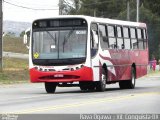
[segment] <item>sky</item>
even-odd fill
[[[4,0],[3,5],[3,20],[22,21],[20,22],[31,22],[36,19],[38,18],[49,17],[53,17],[58,15],[59,14],[59,10],[58,3],[59,5],[59,0]],[[46,9],[44,10],[37,10],[27,9],[10,5],[9,3],[14,4],[19,6],[28,7],[26,8],[42,9]],[[45,10],[47,9],[55,9],[53,10]],[[8,3],[5,2],[10,2]]]

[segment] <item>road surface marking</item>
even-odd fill
[[[83,106],[87,105],[96,104],[107,102],[110,102],[122,100],[135,98],[140,97],[151,95],[160,95],[160,92],[147,92],[145,93],[139,93],[127,95],[118,97],[106,98],[108,97],[104,98],[96,99],[91,99],[87,101],[76,103],[65,104],[61,105],[57,105],[45,107],[33,108],[25,110],[21,110],[13,112],[9,112],[12,114],[26,114],[40,112],[53,110],[62,109],[76,107]]]

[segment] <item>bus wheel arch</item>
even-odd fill
[[[108,72],[106,64],[103,64],[102,68],[100,69],[102,69],[102,73],[99,81],[96,82],[96,91],[102,92],[105,91],[107,79],[108,77]]]

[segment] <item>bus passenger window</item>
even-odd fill
[[[115,31],[115,27],[113,26],[109,26],[111,25],[107,26],[108,31],[109,43],[109,48],[112,49],[116,49],[117,48],[117,44],[115,36],[115,32],[113,31]]]
[[[127,27],[124,27],[123,30],[123,34],[124,38],[129,38],[129,32]]]
[[[130,43],[130,39],[124,39],[125,49],[131,49]]]
[[[122,38],[117,38],[117,48],[120,49],[124,49],[124,45],[123,40]]]
[[[123,50],[125,48],[124,44],[122,44],[121,47]]]
[[[115,37],[114,30],[114,26],[109,26],[107,27],[108,29],[108,36],[111,37]]]
[[[138,49],[138,46],[137,39],[131,39],[132,45],[132,49]]]
[[[137,33],[138,41],[138,45],[139,49],[144,49],[144,41],[142,35],[142,29],[137,29]]]
[[[143,37],[145,41],[147,38],[146,33],[146,29],[143,29]]]
[[[120,49],[124,49],[125,46],[124,45],[122,35],[122,30],[120,26],[118,26],[117,29],[117,48]]]
[[[147,47],[147,41],[144,41],[144,49],[148,48]]]
[[[142,39],[142,33],[141,29],[137,29],[137,33],[138,39]]]
[[[131,41],[132,49],[138,49],[138,44],[136,36],[136,29],[134,28],[130,28]]]
[[[129,29],[127,27],[123,27],[123,31],[124,43],[125,49],[131,49],[131,45],[129,35]]]
[[[107,38],[105,25],[99,25],[100,41],[100,44],[102,49],[107,49],[109,46],[108,38]]]
[[[147,47],[147,40],[146,29],[143,29],[143,33],[144,45],[144,49],[148,48]]]
[[[117,36],[118,38],[122,38],[122,30],[120,26],[118,26],[117,29]]]
[[[144,48],[143,43],[143,41],[141,40],[138,41],[139,49],[143,49]]]

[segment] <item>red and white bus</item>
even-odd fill
[[[57,86],[65,87],[74,86],[79,86],[81,90],[89,90],[104,91],[107,83],[108,84],[119,82],[120,88],[125,89],[131,89],[135,88],[136,79],[147,74],[148,56],[148,41],[146,24],[144,23],[131,22],[104,18],[100,18],[85,16],[60,16],[55,18],[41,19],[35,20],[32,25],[30,41],[29,56],[29,60],[30,80],[34,83],[41,82],[45,82],[45,88],[47,93],[54,93]]]

